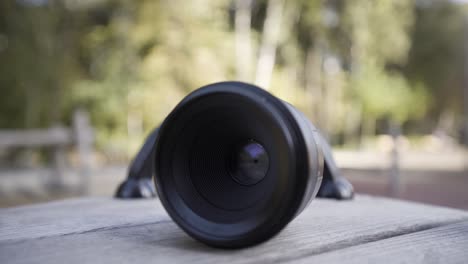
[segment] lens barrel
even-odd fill
[[[171,218],[187,233],[194,238],[211,246],[226,248],[236,248],[249,246],[267,240],[283,229],[294,217],[298,215],[315,196],[320,186],[323,170],[323,157],[318,132],[301,112],[262,89],[249,84],[237,82],[222,82],[203,87],[191,93],[177,105],[161,125],[155,146],[154,161],[155,184],[161,201]]]

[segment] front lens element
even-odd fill
[[[253,185],[257,183],[263,179],[266,175],[268,171],[269,165],[269,159],[268,155],[263,146],[253,140],[249,140],[246,142],[242,143],[235,147],[232,156],[230,163],[230,170],[231,176],[234,180],[240,184],[248,186]]]

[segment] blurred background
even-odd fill
[[[117,186],[126,176],[127,166],[147,135],[186,94],[199,87],[216,81],[239,80],[254,83],[298,107],[320,128],[333,145],[336,159],[344,174],[354,185],[357,192],[386,196],[464,209],[468,208],[468,0],[394,0],[390,1],[346,0],[217,0],[142,0],[138,1],[100,0],[0,0],[0,207],[11,206],[86,195],[113,195]]]

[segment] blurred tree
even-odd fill
[[[252,4],[252,0],[235,0],[235,27],[236,61],[236,79],[241,81],[250,82],[252,73],[251,66],[253,62],[252,58],[251,23]]]
[[[111,148],[118,146],[128,153],[133,153],[147,132],[160,122],[175,105],[187,92],[205,84],[226,79],[233,71],[231,54],[223,51],[233,49],[233,37],[228,30],[228,22],[224,18],[228,2],[211,3],[210,1],[199,0],[188,3],[181,1],[155,1],[125,2],[117,3],[110,14],[107,24],[92,28],[83,39],[83,51],[87,59],[88,77],[76,85],[77,98],[88,102],[88,108],[93,109],[98,120],[96,126],[101,127],[100,142]],[[121,153],[122,149],[117,149]]]
[[[289,1],[277,0],[223,0],[219,1],[145,0],[138,1],[110,0],[8,0],[0,2],[0,128],[43,127],[58,122],[70,122],[72,110],[80,106],[87,109],[97,130],[98,147],[108,153],[116,153],[126,159],[136,149],[147,132],[160,122],[182,97],[195,88],[212,82],[233,79],[257,82],[276,95],[298,106],[333,139],[342,138],[341,143],[358,139],[361,130],[366,136],[375,134],[378,121],[393,120],[401,124],[411,124],[415,131],[429,132],[439,125],[431,120],[439,120],[449,112],[453,119],[461,120],[462,51],[463,17],[467,12],[459,6],[444,0],[426,2],[413,0],[376,1],[358,0]]]
[[[39,3],[35,6],[27,1],[1,1],[0,6],[0,37],[2,44],[0,50],[0,85],[2,93],[0,100],[1,109],[0,120],[0,127],[36,127],[58,122],[63,118],[62,109],[65,103],[63,97],[77,68],[76,61],[76,50],[77,26],[76,21],[61,1],[54,1],[47,4]]]
[[[404,68],[410,82],[420,82],[424,83],[430,97],[430,107],[425,121],[431,123],[430,127],[435,127],[444,123],[444,119],[453,119],[457,118],[460,123],[453,126],[444,127],[445,132],[456,136],[456,127],[461,127],[463,96],[463,90],[464,48],[467,44],[464,40],[465,33],[464,24],[464,19],[468,14],[467,9],[453,4],[446,1],[434,1],[429,5],[420,5],[416,11],[416,19],[414,29],[412,35],[412,45],[409,55],[409,59],[408,63]]]
[[[363,114],[362,119],[364,136],[374,135],[376,120],[389,117],[401,124],[411,118],[419,117],[424,110],[426,104],[424,90],[420,87],[412,87],[405,79],[401,70],[405,64],[411,43],[410,38],[410,31],[413,23],[414,3],[406,0],[396,1],[385,1],[373,2],[356,0],[346,2],[343,13],[343,27],[352,43],[349,50],[350,80],[351,91],[356,98]],[[417,112],[413,107],[417,105]]]

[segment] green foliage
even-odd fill
[[[181,1],[141,1],[139,5],[131,6],[127,3],[113,6],[113,11],[109,14],[109,23],[93,27],[82,38],[82,52],[87,59],[88,78],[77,82],[74,86],[73,105],[82,104],[91,111],[98,130],[98,142],[105,148],[115,148],[120,145],[122,149],[116,150],[132,153],[141,144],[141,140],[155,125],[159,124],[168,113],[187,92],[208,83],[228,79],[232,60],[231,54],[224,51],[231,49],[233,41],[224,17],[225,4],[219,2],[215,4],[210,1],[201,0],[188,3]]]
[[[101,150],[128,154],[134,151],[148,131],[161,122],[180,99],[193,89],[212,82],[233,79],[236,75],[234,1],[226,0],[217,1],[201,0],[192,1],[172,0],[113,1],[109,0],[77,1],[44,1],[37,5],[30,1],[0,1],[0,128],[45,127],[57,122],[69,123],[72,111],[79,107],[88,109],[97,132],[98,145]],[[300,108],[318,124],[337,134],[344,133],[351,128],[357,131],[364,121],[390,118],[401,123],[431,121],[448,107],[457,115],[461,114],[461,90],[464,10],[446,1],[436,1],[432,4],[418,6],[411,0],[376,1],[360,0],[317,1],[297,0],[284,2],[282,21],[270,91]],[[253,52],[253,60],[257,59],[268,1],[252,1],[252,25],[250,34]],[[356,124],[346,125],[351,119]]]
[[[412,88],[407,80],[401,74],[393,73],[387,73],[380,68],[370,64],[366,68],[362,69],[359,75],[352,79],[351,84],[353,89],[363,106],[363,110],[368,114],[370,118],[388,117],[401,123],[411,119],[421,118],[426,112],[428,100],[428,96],[422,85],[416,85]]]
[[[63,102],[59,99],[67,92],[63,88],[68,86],[76,70],[73,59],[75,57],[73,40],[75,31],[69,31],[68,25],[73,28],[73,22],[68,15],[68,11],[58,3],[53,2],[50,6],[31,8],[25,8],[13,1],[1,1],[0,6],[0,37],[2,44],[0,48],[0,85],[2,93],[0,100],[1,109],[0,122],[0,127],[35,127],[50,123],[58,122],[63,117],[60,113]]]
[[[414,2],[410,0],[378,1],[354,0],[350,1],[346,1],[343,13],[343,28],[348,33],[351,40],[351,55],[357,64],[364,64],[370,61],[382,65],[389,63],[401,64],[405,62],[407,54],[411,44],[409,36],[409,32],[413,23]]]
[[[423,83],[433,98],[430,108],[431,112],[439,114],[445,111],[449,111],[457,113],[461,113],[463,96],[462,89],[464,74],[464,69],[466,72],[466,58],[464,54],[467,45],[468,25],[468,12],[466,8],[456,6],[444,1],[437,1],[432,7],[419,10],[416,14],[417,22],[414,27],[412,38],[413,45],[409,53],[409,60],[406,66],[406,75],[410,81]]]
[[[366,117],[375,119],[392,118],[402,123],[413,118],[419,118],[426,112],[427,98],[422,84],[412,86],[405,78],[402,72],[397,70],[386,70],[388,66],[395,68],[400,67],[406,63],[407,55],[411,45],[410,30],[413,23],[414,2],[405,0],[395,1],[370,1],[356,0],[354,1],[347,1],[344,10],[343,27],[349,34],[352,44],[350,54],[352,68],[350,85],[353,93],[361,103]]]

